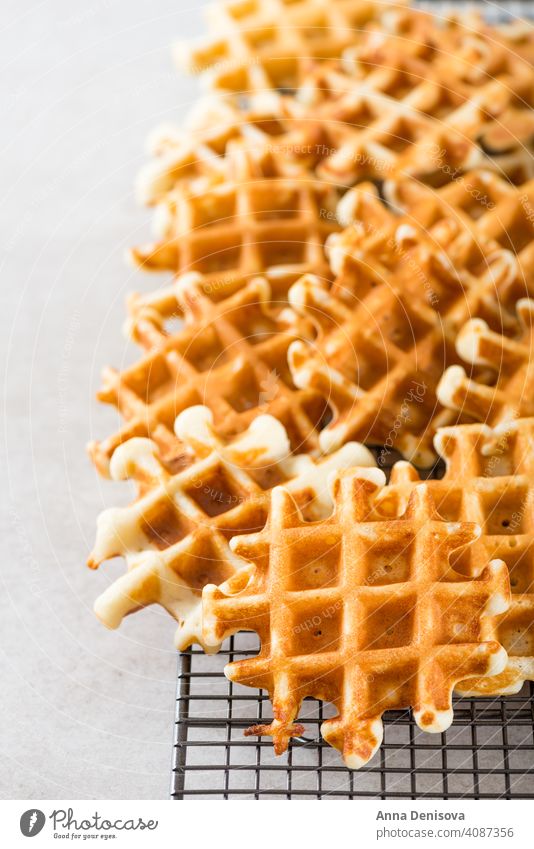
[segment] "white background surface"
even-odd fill
[[[173,40],[203,31],[199,9],[189,0],[46,0],[1,0],[1,80],[2,186],[0,209],[2,360],[5,365],[5,437],[2,441],[3,488],[0,616],[1,652],[0,796],[4,798],[166,798],[169,784],[176,664],[172,620],[156,607],[129,618],[118,632],[107,631],[92,615],[92,600],[123,567],[118,560],[93,573],[83,565],[94,538],[96,514],[105,506],[129,501],[129,485],[114,485],[98,478],[84,452],[87,440],[107,435],[117,425],[117,413],[94,402],[101,367],[108,363],[120,367],[136,358],[121,334],[126,291],[147,291],[169,279],[131,271],[122,260],[125,247],[149,239],[150,213],[136,206],[132,191],[134,177],[144,160],[146,133],[160,122],[179,121],[199,89],[174,69],[169,51]]]

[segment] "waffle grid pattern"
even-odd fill
[[[424,230],[412,225],[410,217],[390,217],[390,227],[385,232],[368,221],[367,214],[374,206],[370,190],[363,186],[346,195],[340,207],[349,218],[363,218],[365,225],[354,227],[331,240],[331,259],[337,275],[333,290],[327,293],[322,282],[309,274],[290,290],[290,303],[300,314],[323,324],[322,333],[311,348],[298,341],[289,350],[290,367],[296,385],[318,391],[335,409],[334,419],[321,434],[322,448],[340,444],[347,437],[378,445],[386,442],[402,402],[413,401],[418,386],[425,387],[416,403],[411,403],[410,425],[403,430],[399,449],[419,466],[432,464],[431,430],[456,420],[436,404],[436,388],[445,368],[458,360],[453,343],[458,330],[471,315],[485,315],[494,326],[505,330],[516,325],[515,303],[531,285],[523,272],[532,249],[530,224],[513,188],[510,197],[503,195],[494,208],[477,216],[481,209],[455,210],[456,222],[449,210],[450,195],[458,196],[458,185],[434,192],[414,203],[414,215],[425,219]],[[511,235],[512,244],[503,248],[503,228],[510,201],[519,220]],[[490,176],[490,184],[499,196],[504,190],[502,180]],[[519,233],[528,227],[527,248],[523,248]],[[434,239],[439,248],[428,251],[428,239]],[[425,303],[415,296],[424,287]],[[525,195],[534,189],[532,180],[525,187]],[[438,218],[428,220],[430,205]],[[486,172],[480,172],[481,186]],[[370,332],[371,321],[377,322]]]
[[[443,404],[461,412],[466,411],[478,420],[491,424],[531,415],[534,410],[532,402],[532,383],[533,377],[532,358],[534,303],[531,299],[521,299],[516,306],[521,320],[521,331],[515,339],[508,339],[499,334],[492,332],[482,319],[471,319],[462,329],[456,341],[457,352],[466,364],[466,368],[481,365],[491,368],[496,377],[489,386],[471,379],[463,366],[450,367],[444,374],[438,387],[437,394]]]
[[[327,264],[322,249],[327,235],[337,229],[333,214],[338,196],[333,189],[313,178],[285,178],[274,175],[255,178],[255,166],[246,164],[235,180],[212,185],[202,183],[197,189],[179,188],[170,194],[161,210],[157,225],[158,241],[130,250],[132,263],[150,271],[172,271],[178,274],[196,270],[220,283],[222,277],[259,273],[274,266],[304,271],[318,267],[327,273]],[[325,216],[325,210],[331,213],[330,217]]]
[[[299,336],[299,326],[285,323],[278,303],[273,303],[270,286],[263,278],[253,279],[231,297],[214,304],[202,291],[203,278],[193,274],[184,278],[178,295],[186,322],[176,334],[166,332],[162,315],[152,305],[141,309],[131,317],[129,328],[132,336],[144,351],[143,359],[121,372],[109,368],[104,371],[104,386],[98,396],[101,401],[115,405],[127,422],[114,434],[89,446],[96,466],[105,474],[114,450],[131,437],[150,437],[155,441],[166,460],[180,458],[184,448],[173,432],[174,420],[179,413],[197,404],[207,404],[226,434],[234,435],[243,431],[257,415],[267,412],[275,414],[288,428],[293,448],[313,450],[317,441],[315,429],[325,410],[325,404],[312,392],[294,389],[287,367],[287,350],[290,342]]]
[[[351,186],[367,179],[379,180],[396,175],[408,175],[431,185],[465,169],[488,168],[521,184],[532,176],[532,157],[528,140],[533,124],[528,91],[519,91],[515,97],[523,108],[505,106],[512,98],[508,83],[496,80],[486,85],[485,99],[465,93],[452,96],[439,84],[440,73],[433,72],[434,80],[427,79],[430,72],[399,58],[391,69],[379,67],[369,73],[365,83],[358,77],[336,69],[316,71],[306,96],[310,103],[305,105],[293,100],[280,104],[274,115],[252,113],[245,117],[223,99],[205,104],[203,118],[191,118],[194,143],[179,132],[165,126],[152,136],[150,147],[154,156],[140,172],[137,191],[141,201],[158,206],[154,220],[157,242],[131,249],[131,259],[146,270],[219,270],[235,264],[245,271],[285,260],[267,246],[270,239],[280,241],[281,220],[290,222],[286,251],[293,262],[320,261],[320,240],[328,222],[317,216],[317,206],[332,209],[337,198]],[[488,103],[504,101],[498,120],[490,116]],[[524,137],[524,147],[512,144],[510,137]],[[320,120],[310,120],[310,113],[320,115]],[[297,249],[297,237],[303,241],[303,249]]]
[[[465,698],[455,701],[455,724],[442,735],[422,735],[408,711],[392,712],[384,717],[385,739],[377,758],[356,774],[341,766],[334,751],[320,739],[319,727],[328,714],[322,703],[307,699],[301,715],[307,729],[303,738],[291,742],[284,760],[274,758],[270,740],[243,737],[243,728],[270,720],[268,695],[254,692],[228,681],[222,672],[225,663],[257,655],[257,640],[254,635],[240,634],[229,639],[218,656],[206,656],[196,649],[181,654],[179,662],[176,727],[171,789],[173,799],[205,798],[242,799],[378,798],[387,799],[534,798],[532,755],[534,748],[534,683],[527,684],[519,694],[497,699]],[[508,2],[507,13],[512,17],[532,15],[532,2]],[[445,4],[433,1],[416,4],[439,13],[445,7],[463,6],[459,3]],[[484,11],[489,22],[500,17],[504,9],[484,3]]]
[[[188,465],[172,474],[158,458],[156,443],[144,438],[132,438],[114,453],[110,467],[111,476],[117,480],[129,478],[137,485],[139,497],[127,507],[111,508],[103,512],[98,519],[95,545],[87,563],[93,569],[111,557],[123,556],[128,567],[126,573],[113,582],[95,602],[95,613],[110,628],[118,627],[125,615],[154,603],[162,605],[180,624],[175,637],[177,648],[186,648],[197,640],[202,646],[200,589],[207,583],[221,583],[245,565],[229,549],[229,538],[244,532],[261,529],[267,520],[270,488],[281,483],[288,487],[305,515],[313,521],[329,513],[332,506],[327,484],[329,474],[338,469],[373,464],[373,457],[364,447],[353,443],[315,463],[308,454],[289,456],[289,440],[283,425],[270,415],[258,416],[240,438],[231,441],[221,438],[213,424],[213,415],[207,407],[196,406],[182,412],[176,419],[175,430],[181,441]]]
[[[190,48],[178,44],[176,50],[177,63],[186,65],[193,74],[212,70],[213,83],[220,88],[236,91],[259,92],[274,88],[291,88],[304,77],[309,57],[326,59],[340,56],[343,50],[354,41],[354,35],[369,22],[383,17],[389,10],[388,0],[367,0],[354,6],[349,0],[270,0],[260,3],[256,0],[228,0],[208,6],[206,16],[213,32]],[[392,7],[398,9],[407,0],[397,0]]]
[[[430,482],[429,487],[440,515],[449,522],[473,521],[482,527],[482,537],[453,563],[463,575],[478,574],[489,559],[504,559],[510,572],[512,600],[509,610],[491,625],[491,635],[504,645],[509,655],[509,661],[505,671],[495,679],[464,682],[456,691],[476,695],[491,695],[517,692],[526,680],[534,679],[534,635],[528,625],[532,621],[534,608],[532,547],[529,532],[531,525],[531,492],[532,466],[529,446],[532,439],[533,419],[525,419],[513,425],[508,424],[491,432],[485,424],[444,428],[437,439],[437,450],[448,466],[443,478]],[[409,496],[420,480],[416,471],[406,463],[398,463],[393,468],[379,511],[390,516],[400,515],[406,507]]]

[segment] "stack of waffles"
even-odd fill
[[[152,159],[138,178],[139,197],[155,209],[156,241],[130,251],[136,265],[174,275],[163,287],[128,298],[127,332],[142,351],[139,361],[122,371],[106,368],[99,398],[117,408],[121,422],[114,433],[89,445],[90,454],[101,475],[134,481],[134,502],[101,513],[90,566],[122,556],[128,569],[95,602],[97,617],[113,629],[131,612],[159,603],[177,621],[176,647],[198,643],[209,653],[238,631],[255,631],[261,639],[259,654],[225,668],[231,681],[269,691],[274,720],[246,733],[272,735],[277,754],[304,731],[297,718],[304,697],[333,702],[338,714],[324,723],[321,733],[353,769],[367,763],[381,743],[383,712],[410,706],[421,729],[441,732],[453,721],[452,692],[493,696],[516,692],[534,676],[534,421],[534,167],[534,30],[521,22],[490,26],[474,13],[436,17],[391,0],[219,0],[210,11],[211,34],[197,45],[177,47],[176,54],[209,87],[182,130],[163,126],[151,138]]]

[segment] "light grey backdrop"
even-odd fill
[[[92,616],[92,600],[123,567],[118,561],[92,574],[83,564],[94,539],[95,517],[103,506],[128,502],[128,485],[113,485],[98,478],[84,452],[90,437],[104,436],[116,425],[117,416],[93,401],[102,365],[131,363],[135,355],[121,336],[126,291],[145,291],[169,278],[133,272],[123,262],[124,247],[148,239],[151,213],[136,206],[132,191],[134,176],[145,159],[145,136],[157,122],[179,120],[199,89],[174,69],[169,50],[174,39],[203,31],[199,8],[190,0],[46,0],[2,0],[0,131],[2,135],[0,225],[2,351],[6,404],[2,498],[0,627],[1,647],[0,797],[9,798],[165,798],[168,792],[176,666],[172,621],[156,607],[130,618],[118,632],[109,632]]]

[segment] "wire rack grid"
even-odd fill
[[[217,656],[207,656],[195,648],[181,655],[178,679],[177,716],[171,791],[173,799],[423,799],[534,799],[534,685],[526,685],[518,695],[492,699],[466,698],[455,700],[455,722],[446,733],[431,735],[419,731],[409,711],[391,711],[384,718],[384,742],[374,759],[357,773],[344,768],[337,753],[319,738],[320,723],[335,711],[312,699],[305,701],[300,719],[307,728],[303,737],[292,741],[286,756],[275,758],[270,738],[245,738],[243,729],[271,718],[268,695],[230,683],[222,671],[225,663],[257,654],[257,646],[254,635],[240,634],[228,642]]]

